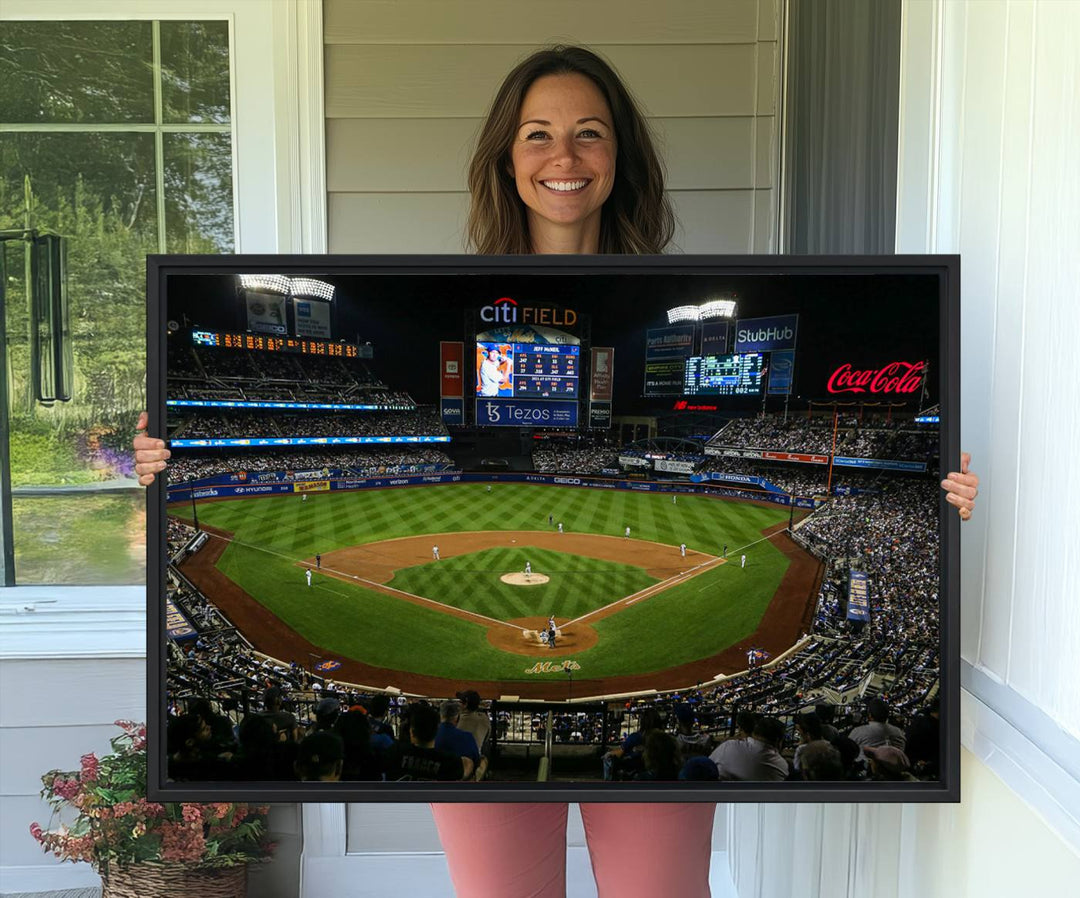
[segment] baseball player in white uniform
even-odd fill
[[[432,548],[432,555],[434,560],[438,561],[440,558],[439,548],[436,544]]]
[[[742,553],[741,558],[741,568],[745,568],[746,560],[746,555]]]
[[[305,570],[305,575],[307,586],[310,587],[312,580],[312,572],[310,568]]]
[[[631,527],[627,526],[624,533],[624,538],[629,538],[631,533]]]
[[[682,557],[685,558],[686,554],[687,547],[685,543],[680,543],[680,552]]]
[[[526,560],[524,573],[527,580],[531,580],[531,562],[527,561]]]

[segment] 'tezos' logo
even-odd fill
[[[501,420],[501,411],[498,403],[490,402],[485,403],[488,420],[491,423],[499,423]]]
[[[480,308],[480,319],[486,323],[505,324],[527,324],[556,326],[573,326],[577,320],[576,310],[568,309],[561,309],[546,307],[520,307],[516,301],[509,297],[498,298],[493,304]]]
[[[827,385],[828,392],[833,393],[849,392],[892,393],[909,394],[921,389],[925,362],[910,363],[905,361],[894,361],[879,369],[862,371],[853,370],[851,364],[845,364],[836,369],[829,378]]]

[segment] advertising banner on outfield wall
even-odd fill
[[[610,402],[613,397],[613,365],[614,347],[593,347],[591,351],[590,400],[594,402]]]
[[[442,398],[463,398],[464,394],[464,344],[459,341],[441,341],[440,346],[440,394]],[[457,423],[462,423],[460,419]]]
[[[758,459],[762,458],[763,454],[761,450],[731,448],[732,447],[705,446],[705,455],[739,458],[754,458]]]
[[[916,472],[926,472],[926,462],[921,462],[878,459],[847,457],[834,457],[834,465],[884,470],[890,470]]]
[[[298,482],[293,484],[293,489],[295,493],[330,491],[330,480],[320,480],[318,481],[310,481]]]
[[[815,454],[763,451],[757,456],[765,459],[775,461],[808,463],[824,465],[828,463],[828,456],[823,454]]]
[[[659,472],[683,474],[693,474],[695,463],[691,461],[687,461],[668,459],[656,459],[654,462],[654,469]]]
[[[651,467],[651,462],[647,459],[636,456],[620,455],[618,458],[619,464],[625,467]]]
[[[870,622],[870,594],[869,583],[867,574],[861,571],[851,570],[849,574],[849,587],[847,619],[866,622]]]

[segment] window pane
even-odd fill
[[[162,77],[163,121],[167,123],[228,123],[230,119],[230,97],[228,23],[224,21],[190,22],[163,21],[160,25]]]
[[[109,22],[5,22],[0,30],[0,122],[13,123],[119,123],[154,121],[151,22]]]
[[[145,515],[145,491],[141,489],[100,495],[86,494],[20,498],[17,494],[13,499],[16,574],[20,584],[66,584],[70,585],[135,584],[145,581],[146,524]]]
[[[166,233],[166,251],[170,253],[228,253],[234,250],[231,135],[216,134],[164,134]]]

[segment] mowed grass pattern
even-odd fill
[[[657,582],[640,568],[597,559],[540,549],[499,548],[480,551],[398,571],[389,586],[500,620],[553,615],[560,619],[577,617]],[[531,562],[533,573],[548,575],[549,583],[521,586],[501,582],[500,577],[507,572],[524,571],[526,561]]]
[[[549,530],[548,514],[568,531],[621,536],[628,525],[633,537],[718,555],[726,544],[732,561],[598,623],[600,644],[573,657],[582,665],[581,676],[607,676],[657,670],[713,655],[752,632],[788,566],[786,557],[760,536],[763,529],[788,519],[783,509],[683,494],[674,505],[669,495],[522,484],[495,484],[489,494],[484,484],[456,484],[366,491],[312,494],[304,503],[297,494],[201,504],[199,521],[234,533],[235,539],[218,563],[222,571],[304,637],[329,651],[384,667],[455,678],[523,679],[528,658],[494,649],[486,640],[485,627],[335,579],[315,575],[313,588],[306,587],[299,560],[340,548],[404,536],[480,530]],[[583,575],[561,593],[567,607],[598,607],[636,590],[598,576]],[[545,587],[515,588],[509,612],[488,615],[500,619],[549,614],[571,617],[538,592],[532,608],[530,594]],[[494,571],[453,578],[453,588],[437,599],[462,604],[494,590],[499,578]],[[445,575],[428,569],[454,562],[454,558],[400,572],[394,582],[407,575],[429,581]],[[738,551],[750,544],[747,569],[738,568]],[[524,562],[516,555],[506,570],[522,570]],[[187,517],[187,507],[177,506],[176,514]]]

